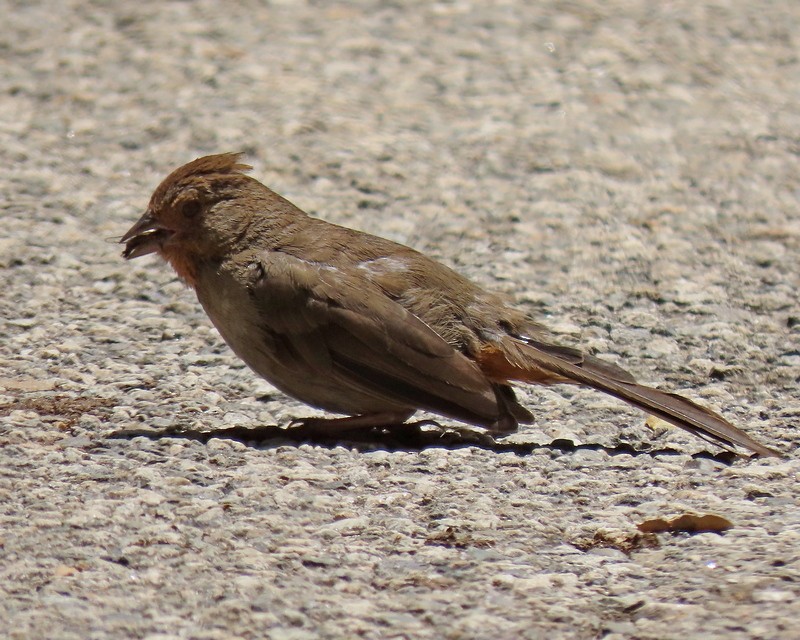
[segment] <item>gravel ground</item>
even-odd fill
[[[0,421],[0,636],[10,638],[194,638],[785,638],[800,637],[800,508],[796,426],[800,412],[800,176],[800,5],[794,2],[591,0],[479,3],[154,2],[1,1],[0,204],[6,231],[0,238]],[[155,258],[124,264],[115,241],[142,212],[153,188],[174,167],[207,152],[246,151],[255,176],[315,215],[391,237],[437,256],[485,285],[507,292],[573,343],[623,364],[642,379],[705,401],[787,455],[786,459],[732,461],[684,433],[646,425],[643,415],[599,394],[570,388],[523,391],[539,422],[495,446],[427,432],[408,440],[297,443],[273,430],[259,440],[249,431],[313,413],[250,374],[223,344],[190,292]],[[718,514],[733,523],[727,532],[639,534],[637,523],[686,514]]]

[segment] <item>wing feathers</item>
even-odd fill
[[[426,409],[482,426],[492,426],[501,413],[492,385],[474,362],[455,349],[417,317],[377,289],[373,290],[361,279],[356,281],[341,272],[327,271],[317,265],[283,254],[268,254],[259,255],[261,276],[250,287],[251,297],[258,307],[271,341],[281,343],[284,353],[301,359],[303,367],[314,376],[340,376],[343,387],[356,386],[363,392],[420,409]]]

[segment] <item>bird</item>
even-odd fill
[[[533,414],[518,401],[513,385],[577,384],[604,392],[738,455],[737,446],[764,457],[781,455],[740,430],[722,416],[682,396],[641,384],[622,367],[566,345],[527,313],[436,260],[398,242],[314,218],[248,174],[252,167],[242,162],[243,153],[222,153],[198,158],[174,170],[157,186],[143,215],[120,239],[126,261],[154,253],[170,264],[180,279],[195,291],[200,304],[231,350],[251,369],[289,397],[341,417],[310,417],[296,422],[324,433],[402,426],[419,410],[480,428],[493,437],[502,437],[533,421]]]

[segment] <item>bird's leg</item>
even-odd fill
[[[290,424],[290,428],[298,428],[322,435],[328,435],[353,431],[395,427],[402,425],[415,411],[400,411],[365,414],[340,418],[319,418],[313,417],[293,420]]]

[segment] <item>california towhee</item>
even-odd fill
[[[201,157],[175,170],[155,189],[146,212],[121,239],[126,260],[157,252],[196,293],[201,304],[228,345],[250,368],[287,394],[313,406],[349,417],[303,420],[304,424],[327,430],[399,425],[420,409],[485,428],[492,434],[507,434],[533,419],[531,413],[517,402],[510,381],[544,384],[575,383],[601,390],[728,449],[741,445],[761,455],[777,455],[717,414],[682,397],[638,384],[628,372],[610,363],[553,342],[547,330],[520,311],[445,266],[408,247],[374,236],[313,218],[245,173],[250,167],[239,162],[241,154],[230,153]]]

